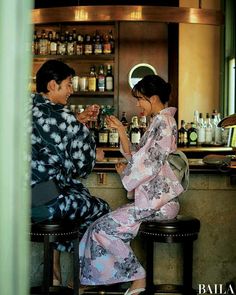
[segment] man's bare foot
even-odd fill
[[[55,250],[53,252],[53,286],[60,286],[61,284],[61,277],[60,260],[60,252]]]

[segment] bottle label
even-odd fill
[[[109,43],[104,43],[103,48],[103,53],[106,54],[111,54],[111,44]]]
[[[212,128],[206,128],[205,141],[207,143],[212,143]]]
[[[118,144],[119,140],[119,136],[117,132],[110,132],[109,135],[109,143]]]
[[[113,78],[111,77],[106,77],[106,90],[108,91],[112,91],[113,89]]]
[[[134,144],[139,144],[141,136],[139,132],[138,133],[134,133],[134,131],[131,135],[131,143]]]
[[[198,135],[197,140],[198,138],[198,143],[204,143],[205,141],[205,128],[204,127],[200,127],[198,130]]]
[[[103,132],[101,133],[100,131],[99,136],[99,143],[107,143],[108,141],[108,133],[107,132]]]
[[[93,50],[92,52],[92,45],[88,44],[85,44],[84,49],[84,54],[92,54]]]
[[[89,77],[88,82],[88,90],[91,91],[96,91],[96,78],[94,77]]]
[[[101,54],[102,52],[102,44],[98,43],[100,44],[95,44],[94,47],[94,54]]]
[[[102,92],[105,90],[105,77],[103,76],[99,76],[98,79],[98,90]]]

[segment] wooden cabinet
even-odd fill
[[[111,53],[85,54],[78,55],[76,51],[72,54],[67,53],[62,55],[57,53],[55,54],[50,54],[50,50],[44,54],[34,54],[33,59],[32,76],[34,80],[36,74],[41,65],[48,59],[56,59],[64,62],[73,68],[79,77],[89,77],[90,69],[94,65],[97,75],[100,66],[104,66],[104,74],[106,75],[108,65],[111,66],[114,79],[114,91],[97,91],[80,91],[80,89],[72,94],[68,103],[75,105],[86,105],[96,103],[100,105],[109,105],[114,106],[116,115],[117,114],[117,110],[116,106],[118,105],[117,98],[117,91],[118,85],[117,76],[117,65],[118,47],[116,46],[117,42],[117,26],[115,22],[103,23],[75,23],[71,22],[69,23],[58,23],[52,24],[48,23],[37,25],[35,25],[34,30],[37,36],[41,36],[45,32],[46,37],[50,31],[55,35],[57,31],[59,36],[66,33],[64,32],[75,33],[77,37],[79,34],[83,36],[90,35],[93,40],[94,37],[97,31],[101,37],[107,34],[112,34],[114,42],[114,49]],[[31,47],[33,51],[34,42]],[[34,85],[32,90],[35,90]]]

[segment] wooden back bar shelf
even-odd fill
[[[100,22],[123,21],[150,21],[170,23],[190,23],[195,24],[218,25],[222,25],[224,22],[224,16],[221,11],[209,9],[196,8],[176,7],[152,6],[136,6],[138,5],[126,6],[115,5],[111,6],[104,5],[100,6],[76,6],[64,7],[42,8],[32,10],[32,23],[37,24],[61,22]]]

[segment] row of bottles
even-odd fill
[[[194,113],[194,117],[193,122],[186,124],[184,120],[181,120],[181,126],[178,132],[178,146],[182,147],[189,146],[210,146],[214,145],[216,146],[223,145],[227,145],[228,135],[228,130],[218,127],[218,123],[222,120],[219,112],[218,114],[216,110],[214,110],[211,116],[207,112],[204,120],[203,114],[196,111]]]
[[[98,118],[92,120],[87,123],[87,126],[90,130],[96,140],[97,146],[102,147],[119,147],[119,134],[115,128],[109,129],[106,122],[106,116],[114,114],[114,107],[110,105],[100,105],[100,112]],[[147,129],[147,121],[145,116],[141,112],[140,116],[133,116],[129,123],[126,116],[126,112],[123,112],[120,120],[125,127],[126,131],[131,143],[135,145],[139,144],[141,137]],[[70,110],[74,112],[81,112],[88,106],[78,105],[69,105]]]
[[[111,65],[107,65],[106,70],[106,74],[103,65],[100,65],[97,72],[95,66],[92,66],[90,69],[90,73],[89,73],[87,86],[88,86],[87,90],[90,91],[97,91],[101,92],[108,91],[113,91],[114,87],[114,79],[112,71],[112,67]],[[82,89],[82,91],[86,91],[86,87],[85,89]]]
[[[97,31],[93,34],[88,34],[84,35],[76,32],[76,28],[71,32],[67,31],[63,32],[48,31],[42,30],[41,33],[34,31],[33,39],[32,44],[32,55],[78,55],[105,54],[109,54],[114,53],[115,47],[115,39],[114,41],[112,30],[103,34],[102,34]]]

